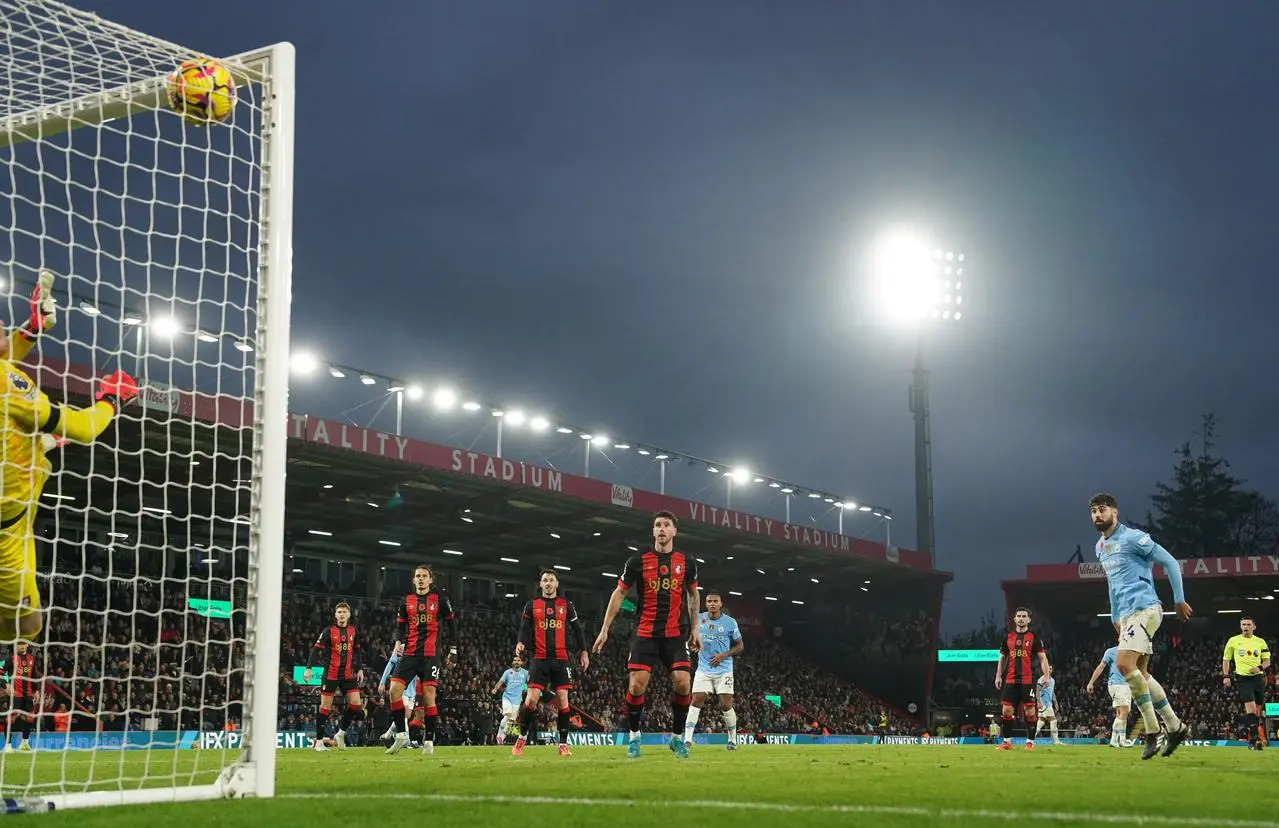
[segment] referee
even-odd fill
[[[1246,616],[1240,619],[1241,634],[1232,637],[1227,641],[1223,654],[1222,667],[1224,687],[1234,686],[1244,704],[1245,712],[1244,718],[1250,749],[1261,750],[1266,744],[1264,720],[1265,690],[1265,678],[1264,671],[1270,667],[1270,654],[1268,646],[1264,640],[1254,634],[1256,626],[1252,618]]]

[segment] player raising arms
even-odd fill
[[[53,467],[45,454],[60,438],[80,443],[90,443],[100,436],[118,412],[139,393],[134,380],[118,370],[99,381],[93,406],[81,410],[52,402],[17,364],[31,351],[40,335],[53,326],[57,318],[52,293],[54,275],[42,271],[30,302],[30,319],[6,338],[0,335],[0,369],[3,373],[3,411],[0,420],[0,642],[34,638],[42,628],[41,602],[36,581],[36,549],[33,529],[40,496]]]
[[[1090,697],[1094,691],[1094,685],[1104,671],[1108,673],[1108,690],[1115,716],[1112,725],[1112,738],[1109,746],[1119,748],[1132,747],[1132,742],[1127,739],[1127,724],[1132,700],[1131,691],[1117,666],[1117,647],[1111,647],[1104,652],[1102,660],[1098,664],[1088,682],[1086,689]]]
[[[1149,673],[1149,660],[1153,650],[1153,637],[1162,622],[1162,605],[1154,586],[1153,566],[1157,562],[1164,568],[1171,583],[1177,615],[1184,621],[1191,617],[1193,608],[1185,601],[1182,575],[1177,561],[1148,534],[1120,524],[1116,498],[1101,492],[1090,499],[1090,514],[1094,527],[1102,534],[1096,545],[1096,554],[1105,569],[1109,590],[1112,621],[1118,634],[1116,666],[1129,688],[1143,720],[1145,737],[1142,760],[1151,759],[1159,750],[1159,734],[1161,717],[1168,730],[1162,756],[1170,756],[1190,732],[1173,711],[1162,687]]]
[[[1052,676],[1051,667],[1047,667],[1041,674],[1037,687],[1038,705],[1037,709],[1038,719],[1034,735],[1037,739],[1045,722],[1049,725],[1050,734],[1053,745],[1061,745],[1054,703],[1055,699],[1055,680]]]
[[[712,590],[705,594],[706,612],[700,614],[698,623],[701,645],[697,669],[692,685],[693,697],[683,735],[685,745],[692,745],[695,727],[708,695],[718,697],[728,735],[728,750],[736,750],[737,716],[733,706],[734,692],[733,658],[743,652],[744,643],[736,620],[722,612],[722,597],[718,591]]]
[[[1255,635],[1256,625],[1251,617],[1240,618],[1240,633],[1227,641],[1223,652],[1222,669],[1224,686],[1234,686],[1244,704],[1245,712],[1244,720],[1250,749],[1263,749],[1266,744],[1264,720],[1265,702],[1265,672],[1270,666],[1271,661],[1269,648],[1265,640]]]
[[[316,734],[314,749],[318,751],[328,750],[323,741],[324,731],[332,711],[334,694],[343,697],[345,708],[334,738],[335,745],[340,749],[346,747],[345,736],[350,724],[362,709],[361,689],[364,679],[364,672],[360,663],[356,628],[350,624],[351,608],[346,602],[339,602],[334,608],[334,622],[320,633],[308,657],[308,661],[303,673],[304,682],[310,683],[312,675],[312,664],[317,653],[326,653],[323,681],[321,688],[319,708],[316,720]]]
[[[543,690],[553,690],[557,700],[559,748],[560,756],[571,756],[567,741],[570,713],[568,694],[573,687],[572,657],[575,652],[580,667],[584,672],[589,666],[586,635],[572,602],[558,595],[558,577],[553,569],[543,569],[538,580],[542,595],[529,601],[524,608],[517,646],[517,658],[531,649],[531,668],[529,672],[528,689],[520,715],[520,732],[511,755],[520,756],[530,734],[534,733],[537,722],[537,706]]]
[[[16,717],[21,735],[21,739],[18,749],[24,751],[31,750],[29,739],[35,717],[38,712],[35,708],[36,696],[36,682],[35,660],[27,642],[18,642],[15,646],[12,671],[9,686],[10,707],[6,722],[4,752],[12,752],[11,729]]]
[[[1048,674],[1050,669],[1046,652],[1041,639],[1029,629],[1031,614],[1027,608],[1020,607],[1015,610],[1012,630],[1007,633],[999,648],[1000,655],[994,687],[1001,690],[1001,732],[1003,739],[998,750],[1011,750],[1015,714],[1020,710],[1025,724],[1027,750],[1032,750],[1037,716],[1032,659],[1038,657],[1042,674]]]
[[[397,731],[387,754],[396,754],[408,744],[409,738],[405,724],[404,687],[410,680],[417,679],[419,683],[418,698],[424,707],[423,755],[433,754],[438,716],[436,693],[441,676],[441,621],[447,624],[450,644],[446,664],[451,668],[456,662],[459,637],[456,615],[446,594],[433,588],[433,571],[428,564],[416,567],[413,576],[414,592],[402,598],[397,615],[397,640],[394,652],[402,657],[393,672],[390,684],[392,717]]]
[[[637,626],[630,646],[628,691],[626,695],[629,731],[627,756],[638,759],[641,745],[641,721],[652,670],[659,664],[670,674],[673,733],[669,746],[678,758],[687,758],[688,750],[682,738],[691,699],[691,652],[701,649],[696,620],[699,612],[697,560],[673,548],[677,530],[676,519],[670,511],[660,511],[655,514],[652,525],[653,547],[629,559],[607,606],[601,629],[593,646],[594,653],[600,653],[608,640],[608,632],[628,591],[637,586],[636,607]]]
[[[493,695],[502,690],[502,717],[496,736],[496,744],[502,745],[511,726],[516,724],[522,702],[529,684],[529,671],[523,668],[524,660],[517,654],[512,660],[511,665],[501,676],[492,689]]]

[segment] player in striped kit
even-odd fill
[[[11,739],[11,729],[16,718],[21,736],[18,750],[25,751],[31,750],[29,739],[36,712],[35,707],[36,695],[36,673],[34,656],[30,651],[30,645],[26,642],[18,642],[15,647],[12,672],[9,678],[10,711],[6,719],[5,742],[4,752],[10,752],[14,750]]]
[[[447,594],[433,587],[434,575],[431,566],[423,564],[417,567],[413,573],[414,592],[402,598],[397,615],[397,640],[394,652],[402,657],[393,671],[390,681],[391,712],[397,732],[386,754],[396,754],[410,743],[405,721],[404,687],[415,678],[420,686],[418,696],[424,707],[423,755],[433,754],[438,712],[436,705],[436,690],[442,675],[441,652],[444,648],[442,632],[446,626],[450,643],[444,664],[451,667],[457,662],[458,621]]]
[[[355,717],[362,712],[361,686],[364,680],[364,672],[359,663],[356,628],[350,624],[351,608],[345,601],[334,606],[334,622],[320,633],[309,656],[303,675],[304,682],[310,683],[312,675],[312,664],[316,654],[321,651],[326,654],[323,662],[325,666],[316,724],[315,751],[329,750],[323,741],[325,728],[331,714],[335,694],[344,697],[345,708],[333,741],[338,749],[345,748],[346,731]]]
[[[570,712],[568,693],[574,687],[573,660],[577,661],[584,672],[589,666],[586,635],[573,603],[558,595],[558,577],[553,569],[542,569],[539,580],[541,595],[527,603],[523,613],[516,653],[517,658],[527,653],[531,656],[527,694],[520,712],[520,734],[513,747],[512,756],[520,756],[529,737],[535,734],[537,723],[537,706],[544,690],[553,692],[556,703],[560,756],[571,756],[567,741]]]
[[[1038,659],[1042,675],[1049,672],[1048,658],[1041,639],[1030,630],[1031,614],[1028,608],[1018,607],[1014,613],[1012,630],[1007,633],[999,648],[1000,656],[994,687],[1001,690],[1001,716],[1000,729],[1003,739],[998,750],[1011,750],[1015,716],[1019,711],[1024,718],[1026,735],[1026,750],[1032,750],[1034,746],[1034,731],[1037,724],[1037,709],[1034,688],[1033,660]]]

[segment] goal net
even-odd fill
[[[58,3],[39,0],[0,0],[0,294],[7,298],[4,418],[0,420],[0,658],[3,662],[6,747],[0,755],[0,793],[29,810],[273,793],[278,687],[291,241],[293,49],[288,43],[228,58],[207,56]],[[189,60],[199,60],[214,80],[230,75],[236,95],[213,100],[197,76],[179,90],[192,107],[185,118],[171,107],[170,73]],[[43,332],[28,355],[20,328],[34,318],[30,298],[40,283],[51,288],[57,324]],[[95,389],[129,393],[102,383],[118,371],[135,379],[141,393],[130,404],[95,404]],[[39,391],[48,395],[54,408],[40,415]],[[114,409],[106,430],[92,434]]]

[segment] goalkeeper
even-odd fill
[[[56,311],[52,293],[54,275],[42,271],[30,302],[30,319],[6,338],[0,334],[0,369],[3,373],[3,409],[0,413],[0,643],[33,639],[42,629],[41,603],[35,575],[36,557],[34,525],[39,499],[52,468],[45,452],[63,440],[88,444],[102,434],[119,410],[139,394],[135,381],[119,370],[99,381],[94,405],[80,410],[52,402],[17,364],[31,351],[40,335],[55,325]]]

